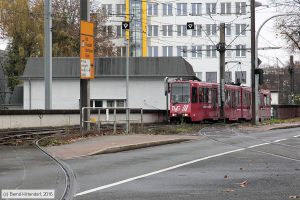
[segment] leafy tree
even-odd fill
[[[8,84],[11,90],[18,84],[18,77],[23,73],[28,57],[39,56],[43,56],[44,44],[44,13],[43,0],[0,0],[0,38],[8,40],[7,54],[8,56],[5,70],[8,77]],[[80,46],[79,40],[80,20],[80,0],[52,0],[52,26],[52,47],[53,56],[79,56]],[[107,20],[108,16],[98,8],[94,6],[92,9],[91,21],[95,23],[95,49],[95,56],[111,56],[115,54],[114,44],[111,41],[114,36],[113,32],[108,34],[105,30],[105,23]]]
[[[292,51],[299,51],[300,49],[300,29],[299,31],[300,25],[300,1],[298,0],[272,0],[272,3],[276,6],[282,11],[288,14],[293,13],[297,14],[295,15],[291,15],[280,17],[279,23],[275,26],[279,29],[281,35],[287,42],[289,46]]]

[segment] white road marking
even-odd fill
[[[74,197],[79,196],[102,190],[108,188],[112,187],[129,182],[139,179],[154,175],[164,172],[172,170],[178,168],[188,165],[205,160],[221,156],[232,153],[241,151],[247,149],[245,148],[241,148],[235,150],[229,151],[222,153],[209,156],[203,158],[197,159],[187,162],[173,166],[163,169],[145,174],[130,178],[120,181],[106,185],[95,188],[78,193]]]
[[[266,145],[271,143],[262,143],[260,144],[259,144],[247,147],[225,152],[218,154],[213,155],[202,158],[197,159],[187,162],[173,166],[156,171],[141,175],[130,178],[124,180],[109,184],[98,187],[81,192],[74,195],[76,198],[76,196],[80,196],[98,191],[109,188],[136,180],[150,176],[158,174],[164,172],[168,171],[185,166],[202,161],[221,156],[229,154],[236,152],[242,151],[248,149],[254,148],[256,147]],[[278,141],[282,141],[287,139],[282,139]]]
[[[295,138],[300,137],[300,135],[295,135],[297,136],[292,136]]]
[[[278,139],[280,140],[276,140],[272,143],[276,143],[287,140],[288,139]]]
[[[261,143],[263,144],[252,145],[254,146],[247,147],[247,149],[255,148],[256,147],[266,145],[271,143]]]

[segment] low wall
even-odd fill
[[[80,125],[80,114],[79,110],[2,110],[0,113],[0,129],[9,129],[30,128],[47,127],[70,126]],[[162,122],[164,119],[164,111],[158,110],[143,110],[143,123],[153,123]],[[129,119],[136,121],[140,120],[141,114],[136,111],[132,111]],[[116,120],[124,123],[125,117],[125,111],[119,111],[116,115]],[[100,115],[101,122],[105,123],[107,119],[106,113],[102,111]],[[98,120],[98,113],[92,112],[90,116],[91,120]],[[114,117],[112,111],[110,111],[108,120],[110,121],[114,120]]]
[[[272,105],[274,118],[281,119],[286,119],[291,118],[300,117],[300,105]]]

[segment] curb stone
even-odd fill
[[[148,143],[144,143],[128,145],[122,146],[112,147],[102,150],[94,152],[93,153],[89,154],[89,156],[102,154],[115,153],[125,151],[150,147],[162,145],[177,143],[185,142],[190,141],[195,139],[185,139],[181,138],[179,139],[174,139],[170,140],[158,141]]]

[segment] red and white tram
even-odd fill
[[[187,121],[191,121],[216,120],[220,119],[219,85],[216,83],[210,83],[188,80],[190,81],[175,81],[170,83],[171,88],[170,103],[170,119],[175,120],[181,118],[185,119]],[[251,89],[252,88],[234,85],[225,85],[225,102],[224,107],[225,115],[225,119],[229,121],[248,120],[252,119],[251,108]],[[270,92],[264,89],[260,94],[260,102],[259,113],[260,119],[270,118],[271,113],[270,100]]]

